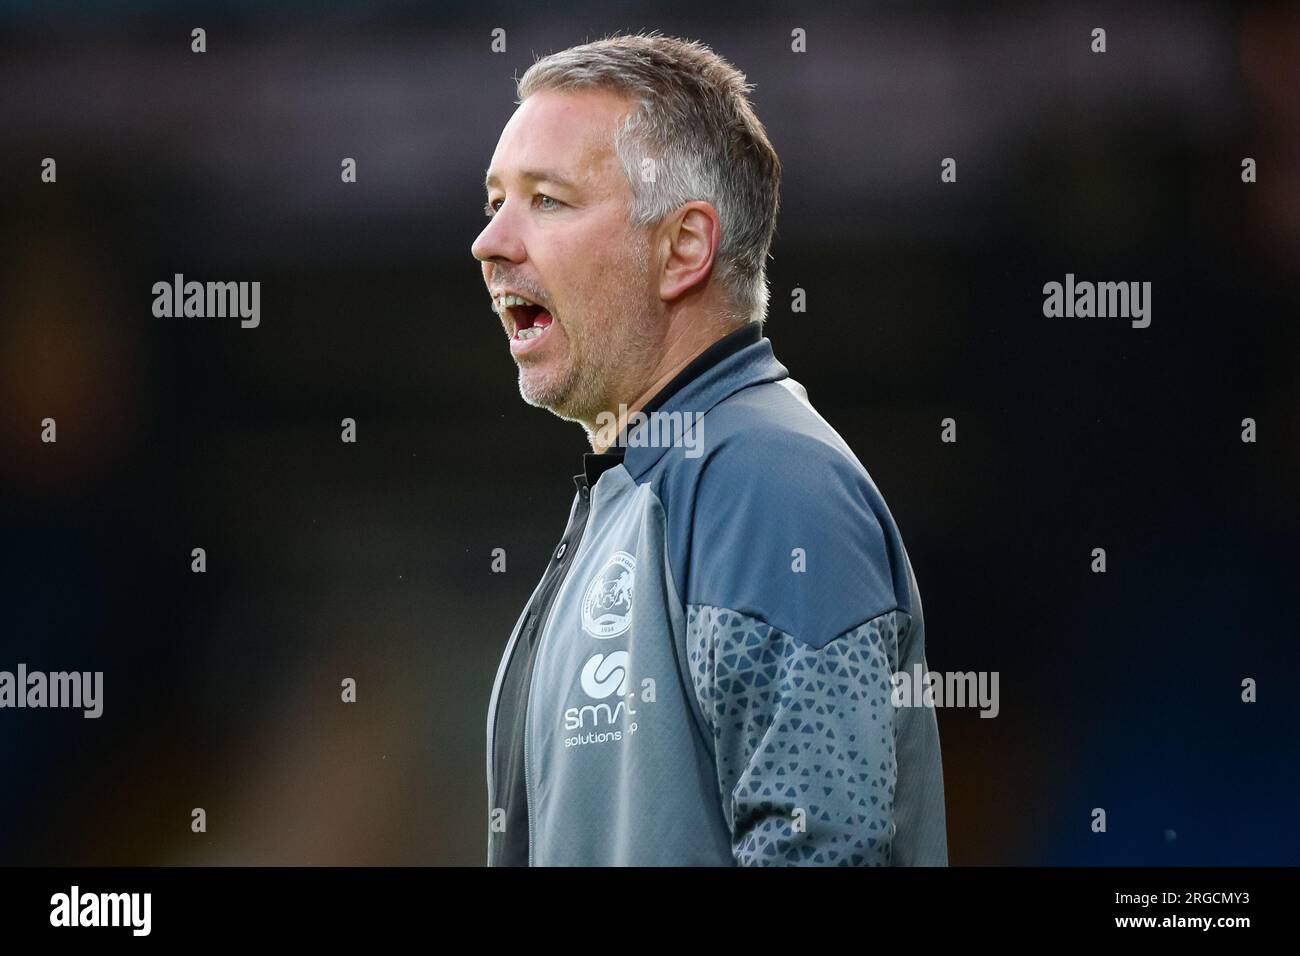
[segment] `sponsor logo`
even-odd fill
[[[585,662],[580,674],[581,687],[587,697],[599,702],[565,709],[563,716],[564,729],[579,733],[564,738],[565,749],[596,743],[620,741],[635,734],[638,730],[637,711],[633,706],[638,694],[630,690],[629,652],[621,650],[606,654],[595,654]],[[645,681],[648,686],[646,700],[654,702],[653,681]]]
[[[620,649],[608,655],[596,654],[587,661],[581,672],[581,683],[583,690],[589,697],[599,700],[614,694],[621,696],[627,694],[629,652]]]

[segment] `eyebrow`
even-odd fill
[[[578,189],[577,185],[558,172],[550,170],[524,170],[519,174],[524,178],[534,182],[545,182],[573,190]],[[485,191],[500,179],[489,170],[485,170]]]

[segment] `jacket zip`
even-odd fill
[[[544,627],[555,595],[567,579],[590,519],[590,488],[583,487],[579,492],[579,501],[563,539],[567,544],[565,556],[569,563],[562,573],[554,575],[548,588],[545,572],[525,610],[528,616],[509,651],[504,667],[500,671],[499,678],[503,680],[522,641],[526,644],[536,635],[539,641],[544,634]],[[538,645],[529,677],[524,718],[524,775],[529,851],[529,865],[532,865],[534,838],[533,803],[529,770],[529,713],[533,699],[532,687],[542,648]],[[492,720],[488,743],[487,763],[490,795],[494,800],[496,783],[492,770],[496,749],[496,735],[500,706],[499,695],[492,705]],[[574,529],[580,527],[580,531],[573,535]]]
[[[535,836],[534,807],[529,770],[529,741],[531,736],[529,726],[529,716],[534,699],[533,686],[538,668],[536,663],[541,660],[544,649],[543,644],[546,632],[544,625],[549,618],[555,597],[567,579],[576,562],[577,553],[586,537],[586,531],[590,523],[591,497],[590,490],[584,487],[579,493],[580,504],[574,518],[582,518],[574,524],[578,531],[571,537],[566,533],[566,538],[569,542],[565,556],[569,562],[563,573],[556,576],[555,582],[543,601],[542,608],[534,624],[538,642],[533,669],[529,675],[524,721],[524,771],[526,806],[528,825],[528,865],[533,866]]]
[[[495,755],[496,731],[500,706],[499,692],[501,684],[508,670],[518,646],[519,640],[528,626],[532,605],[540,588],[540,582],[526,605],[513,640],[507,648],[505,660],[498,670],[490,703],[491,720],[487,742],[487,778],[489,797],[495,803],[496,794],[496,783],[493,764]],[[490,851],[493,834],[489,825],[489,860],[492,856]]]
[[[529,684],[525,703],[523,760],[524,770],[526,813],[528,832],[528,865],[532,868],[534,855],[534,837],[535,825],[533,817],[533,800],[529,770],[529,731],[528,712],[531,707],[533,697],[532,685],[537,669],[535,659],[532,671],[529,676]],[[537,656],[540,657],[541,649],[540,643],[537,650]]]

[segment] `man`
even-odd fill
[[[503,130],[486,179],[489,223],[472,246],[517,363],[523,400],[585,426],[590,443],[566,530],[511,636],[495,681],[488,715],[489,865],[945,865],[948,855],[939,744],[934,709],[893,707],[890,676],[925,661],[921,602],[897,528],[867,472],[775,358],[761,330],[768,302],[765,267],[778,209],[779,161],[748,101],[745,76],[700,44],[645,34],[610,38],[546,56],[519,79],[519,107]]]

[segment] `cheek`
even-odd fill
[[[549,237],[545,256],[535,258],[540,274],[554,277],[555,283],[547,287],[553,292],[557,310],[562,316],[566,334],[570,339],[589,340],[617,330],[629,322],[642,303],[646,279],[642,272],[644,263],[620,224],[596,231]]]

